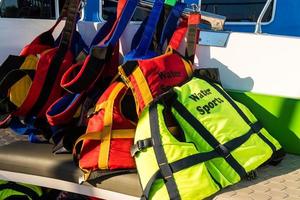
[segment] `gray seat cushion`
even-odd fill
[[[4,146],[0,146],[0,170],[29,174],[46,177],[78,183],[78,179],[82,174],[80,169],[75,166],[72,160],[72,155],[66,154],[52,155],[52,145],[48,144],[33,144],[26,141],[17,141]],[[138,178],[137,174],[127,174],[123,175],[113,176],[111,177],[100,181],[96,181],[92,182],[98,187],[104,189],[137,197],[141,196],[141,189]]]

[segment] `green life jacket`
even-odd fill
[[[278,162],[283,158],[284,153],[280,145],[259,123],[253,114],[243,105],[231,99],[219,85],[198,77],[193,77],[189,82],[180,87],[176,87],[171,91],[164,95],[143,112],[136,130],[135,143],[132,149],[132,153],[135,157],[138,172],[144,192],[142,196],[146,199],[202,199],[211,195],[220,189],[238,182],[243,178],[249,178],[257,167],[269,162]],[[166,126],[163,112],[170,106],[172,113],[183,132],[186,141],[181,142],[174,138]]]
[[[2,180],[0,180],[0,199],[3,200],[13,200],[22,199],[22,200],[26,199],[31,200],[35,200],[40,199],[40,198],[42,195],[42,191],[41,187],[27,184],[11,182]]]

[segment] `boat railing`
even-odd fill
[[[255,29],[255,33],[257,34],[261,34],[262,32],[262,30],[261,26],[262,20],[265,15],[267,10],[271,4],[273,0],[268,0],[262,10],[260,14],[256,23]]]

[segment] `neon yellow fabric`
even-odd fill
[[[180,195],[183,200],[194,200],[196,196],[198,199],[202,199],[211,195],[218,191],[219,187],[215,183],[210,176],[206,166],[203,162],[175,173],[174,176]],[[175,138],[172,135],[164,123],[163,111],[164,107],[162,105],[158,105],[158,114],[159,118],[158,121],[161,133],[162,144],[169,163],[173,162],[190,155],[197,154],[198,152],[194,144],[190,143],[180,142]],[[137,154],[135,159],[141,182],[144,190],[149,180],[152,176],[159,168],[156,159],[152,146]],[[135,141],[142,140],[150,137],[149,112],[147,107],[142,114],[136,130]],[[168,193],[162,179],[161,179],[154,182],[150,194],[150,199],[169,199]]]
[[[238,112],[226,98],[221,93],[205,80],[193,77],[192,80],[180,87],[172,88],[176,94],[176,98],[210,133],[220,144],[224,144],[249,132],[252,128],[245,121]],[[240,181],[241,177],[231,166],[225,158],[218,154],[217,157],[184,169],[173,174],[180,195],[182,200],[202,199],[212,195],[220,189],[218,183],[222,188],[231,185]],[[190,121],[185,119],[171,106],[171,111],[182,131],[185,137],[185,142],[178,141],[170,132],[166,125],[163,112],[164,106],[156,102],[158,117],[159,132],[165,154],[169,164],[176,161],[194,154],[214,151],[214,147],[210,146],[208,142],[190,125]],[[231,152],[232,157],[247,173],[255,169],[270,159],[274,152],[270,146],[257,133],[253,133],[244,143]],[[143,189],[144,189],[151,178],[159,169],[153,147],[148,147],[139,151],[135,156],[137,168]],[[151,138],[150,118],[149,109],[147,107],[141,115],[136,131],[135,142]],[[150,190],[150,199],[169,199],[168,192],[163,180],[161,179],[155,181]],[[237,105],[250,121],[253,125],[257,120],[250,110],[240,103],[236,102]],[[273,144],[277,151],[281,149],[280,145],[263,127],[259,132]]]
[[[245,134],[250,130],[250,126],[245,122],[233,107],[220,93],[207,82],[205,80],[194,77],[192,80],[180,87],[175,87],[174,90],[177,95],[177,100],[183,104],[191,114],[199,120],[208,131],[212,133],[215,138],[222,144],[223,144]],[[246,142],[231,153],[232,155],[244,169],[248,172],[255,169],[268,160],[272,155],[272,150],[257,134],[253,134]],[[233,184],[239,181],[240,177],[230,165],[226,162],[224,158],[216,158],[207,162],[207,165],[214,177],[223,187]],[[175,109],[172,109],[172,112],[185,133],[187,141],[194,142],[200,152],[207,152],[213,149],[192,127],[192,126],[177,113]],[[277,151],[281,148],[280,144],[263,128],[260,132],[274,144]],[[254,115],[243,105],[237,102],[237,104],[250,120],[253,123],[257,121]]]
[[[21,192],[16,191],[12,189],[3,189],[5,190],[0,190],[0,200],[5,199],[13,195],[27,195]],[[42,190],[41,187],[28,184],[20,183],[16,183],[18,184],[26,187],[32,190],[40,197],[41,197],[43,193],[42,194]],[[8,183],[8,181],[0,180],[0,185]],[[30,196],[29,199],[31,199]]]
[[[20,107],[24,101],[26,97],[31,86],[32,82],[31,78],[29,76],[25,76],[11,87],[9,95],[10,95],[10,101],[16,105],[18,107]],[[20,69],[27,70],[35,70],[38,61],[38,57],[33,55],[28,55],[30,56],[27,56],[24,62],[20,68]]]

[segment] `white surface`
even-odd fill
[[[10,55],[18,55],[23,47],[27,44],[31,42],[35,37],[51,28],[55,22],[54,20],[45,20],[23,19],[18,19],[0,18],[0,64]],[[54,33],[54,36],[57,37],[59,30],[61,30],[63,26],[64,22],[62,22],[57,28]]]
[[[256,92],[257,93],[276,95],[295,98],[300,98],[299,76],[300,72],[300,61],[299,57],[300,47],[300,38],[294,37],[286,37],[270,35],[260,35],[245,33],[231,33],[226,47],[212,47],[202,46],[197,49],[197,57],[195,60],[196,65],[203,67],[217,67],[220,71],[222,84],[225,88]]]
[[[119,193],[106,190],[94,187],[84,185],[80,185],[75,183],[44,177],[27,174],[12,172],[0,170],[0,180],[6,180],[10,181],[26,183],[40,186],[44,187],[57,189],[70,192],[82,194],[84,195],[96,197],[104,199],[115,200],[138,200],[139,198]]]
[[[233,89],[280,96],[295,98],[300,98],[300,90],[298,78],[300,73],[300,38],[269,35],[259,35],[248,33],[231,33],[228,40],[226,47],[198,46],[195,62],[198,67],[216,67],[220,69],[221,79],[223,86],[228,89]],[[14,19],[0,19],[0,64],[10,54],[18,54],[23,46],[32,40],[35,36],[51,27],[54,21],[50,20]],[[80,22],[78,28],[87,44],[89,44],[96,33],[101,24],[93,23]],[[121,39],[122,52],[127,53],[130,47],[130,42],[137,28],[137,23],[132,23],[125,31]]]

